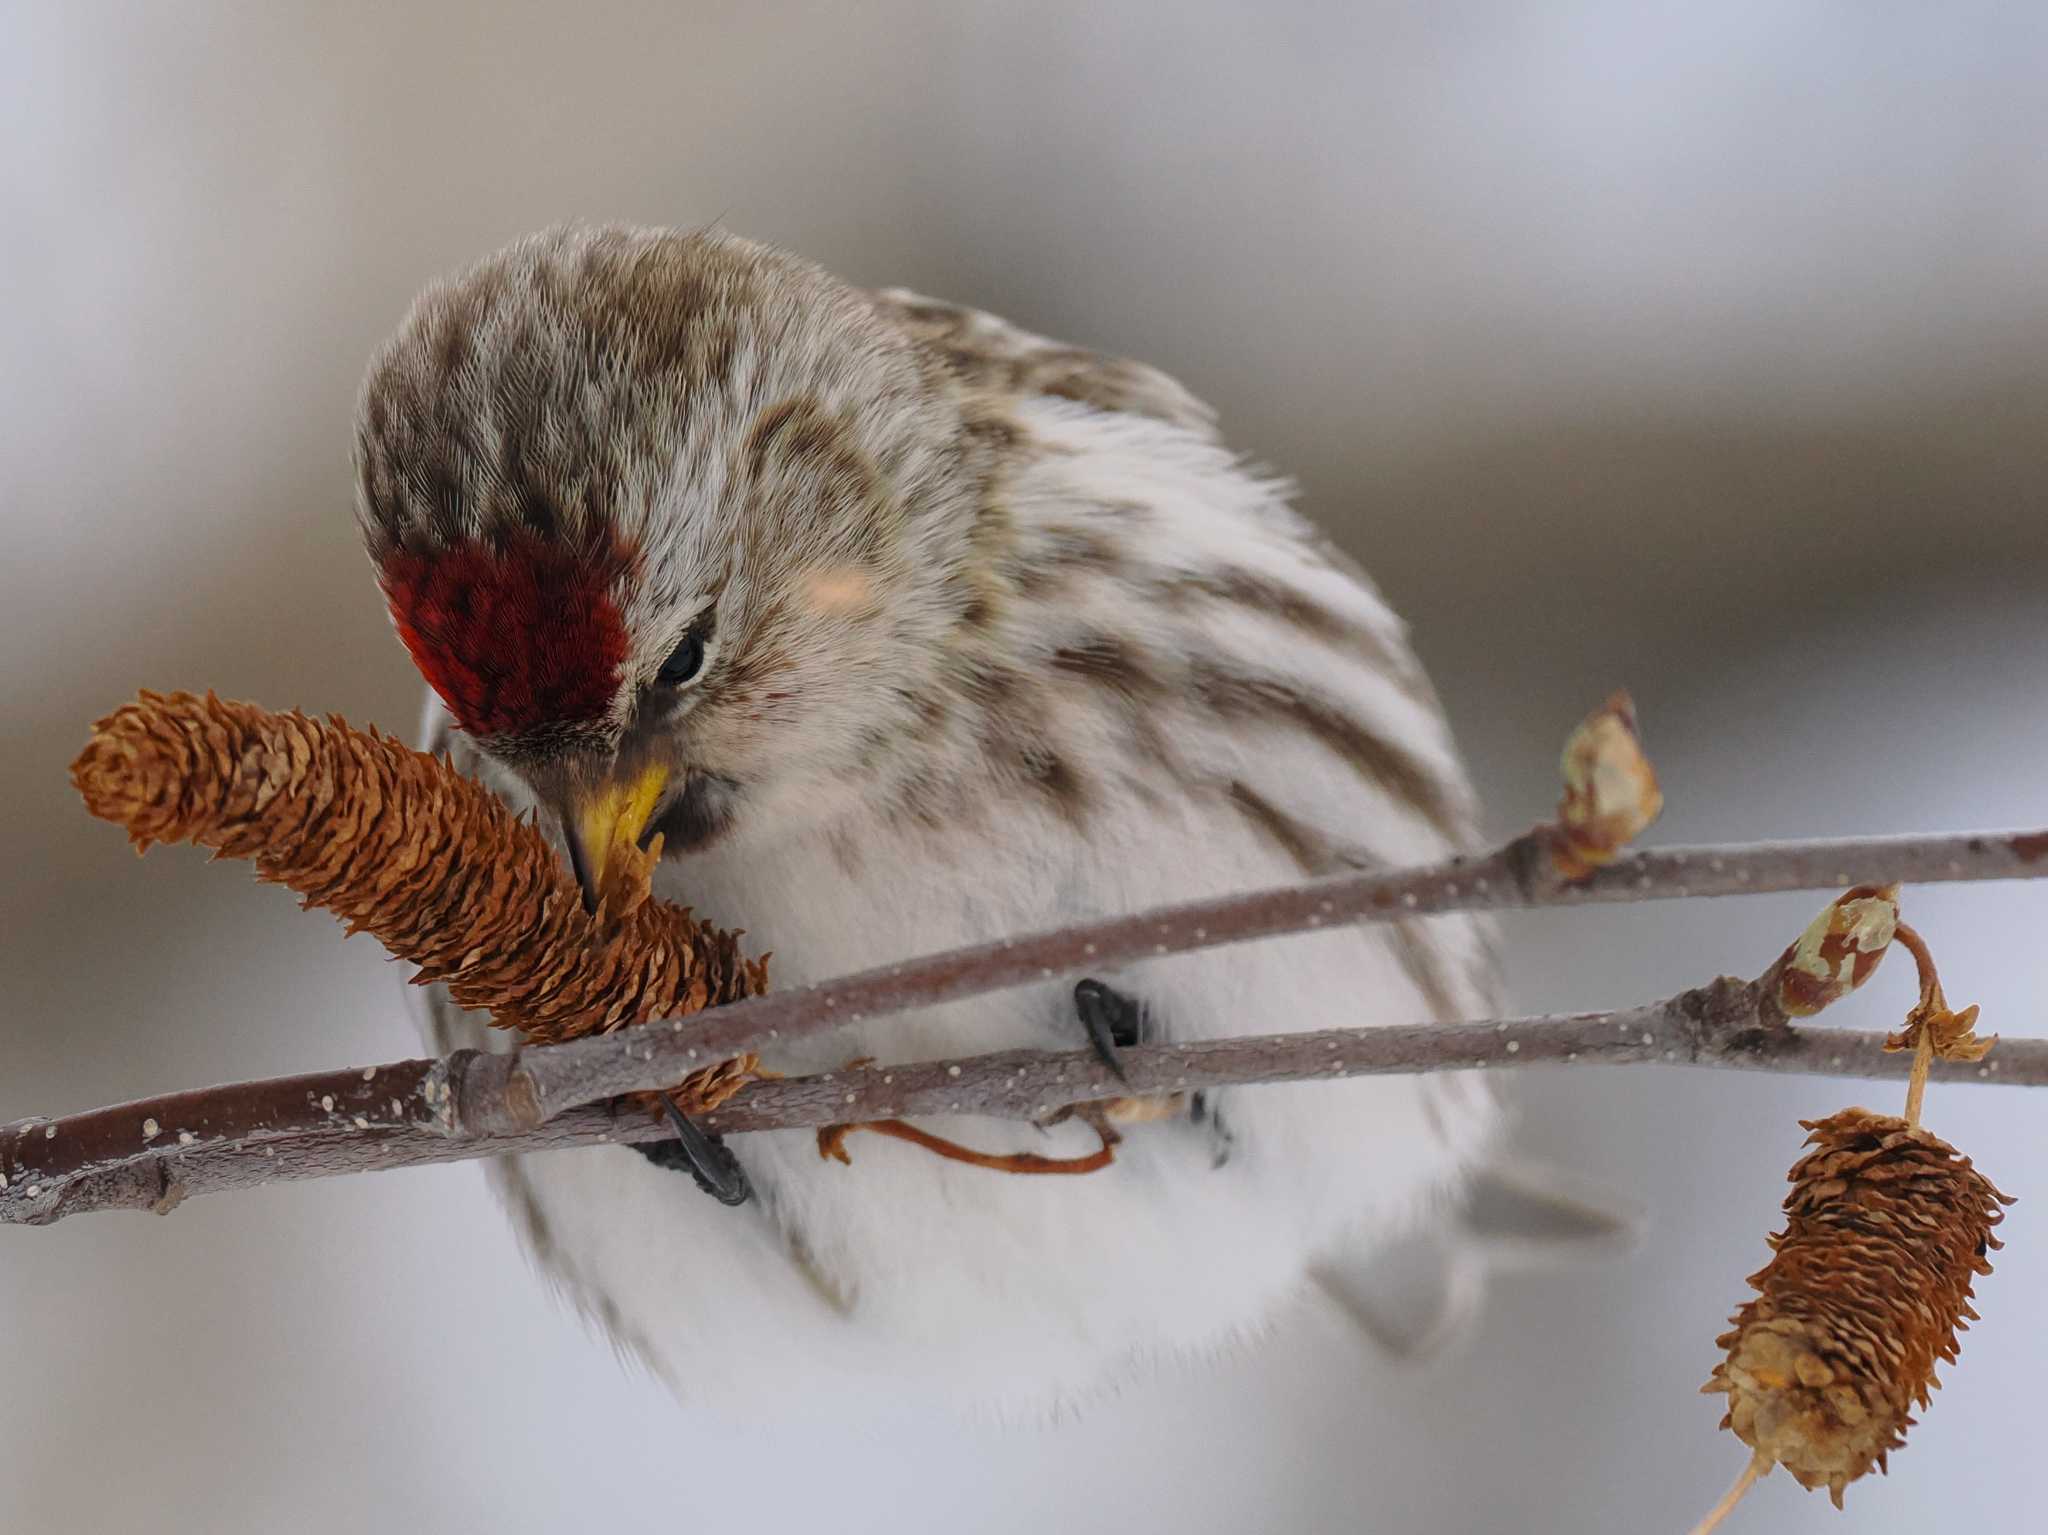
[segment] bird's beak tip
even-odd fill
[[[586,911],[594,913],[618,870],[631,864],[665,792],[670,777],[667,767],[652,764],[628,776],[607,780],[586,793],[573,794],[561,820],[570,861]]]
[[[571,870],[581,892],[582,904],[587,914],[594,914],[598,903],[598,884],[577,826],[577,818],[572,812],[562,816],[562,828]]]

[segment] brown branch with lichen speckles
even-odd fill
[[[1040,977],[1041,967],[1075,971],[1139,937],[1181,948],[1309,928],[1332,881],[1136,917],[896,965],[845,981],[709,1010],[676,1029],[667,1023],[506,1056],[456,1055],[183,1093],[54,1120],[28,1119],[0,1129],[0,1223],[41,1223],[96,1209],[166,1208],[191,1193],[568,1146],[663,1139],[669,1132],[642,1114],[615,1109],[607,1092],[518,1127],[505,1087],[567,1051],[591,1051],[596,1067],[578,1066],[571,1080],[611,1077],[636,1091],[730,1049],[819,1033],[849,1015],[849,996],[875,1016],[939,995],[972,995]],[[1791,1026],[1762,984],[1723,980],[1650,1005],[1615,1011],[1454,1024],[1406,1024],[1139,1047],[1120,1053],[1129,1085],[1108,1077],[1093,1054],[1024,1052],[752,1082],[705,1118],[707,1128],[727,1134],[939,1112],[1030,1118],[1069,1103],[1231,1084],[1514,1066],[1674,1064],[1885,1079],[1905,1077],[1911,1057],[1886,1050],[1887,1034]],[[1372,882],[1350,894],[1351,921],[1415,912],[1547,905],[1834,886],[1843,872],[1941,881],[2048,876],[2048,836],[2035,833],[1672,850],[1625,859],[1594,875],[1591,887],[1505,888],[1475,871],[1526,861],[1521,853],[1336,882]],[[2048,1086],[2048,1040],[2007,1038],[1984,1063],[1937,1064],[1935,1080]],[[513,1090],[521,1113],[546,1100],[530,1089]],[[1674,882],[1704,870],[1703,889]]]
[[[187,1194],[267,1182],[596,1142],[664,1139],[660,1124],[613,1106],[624,1095],[656,1091],[736,1057],[851,1022],[1142,958],[1334,926],[1434,914],[1937,881],[2037,878],[2048,874],[2048,830],[1621,852],[1655,806],[1656,782],[1646,768],[1595,773],[1606,752],[1633,750],[1633,716],[1620,699],[1582,725],[1566,755],[1567,794],[1558,819],[1487,854],[1404,870],[1363,872],[1124,916],[895,964],[840,980],[500,1055],[463,1051],[447,1058],[218,1088],[0,1128],[0,1223],[40,1223],[94,1208],[165,1208]],[[1671,1062],[1868,1076],[1903,1076],[1907,1063],[1884,1052],[1884,1037],[1791,1027],[1810,999],[1780,992],[1791,950],[1756,984],[1722,980],[1660,1003],[1615,1012],[1458,1024],[1418,1024],[1141,1047],[1123,1054],[1129,1086],[1109,1078],[1090,1055],[1020,1053],[748,1083],[722,1078],[708,1128],[731,1133],[946,1112],[1028,1118],[1098,1099],[1242,1083],[1514,1065]],[[118,777],[100,787],[130,827],[196,825],[168,779],[146,794],[119,787]],[[2007,1041],[1989,1063],[1943,1071],[1964,1080],[2048,1083],[2048,1041]],[[249,748],[226,751],[199,730],[200,753],[244,772]],[[1599,786],[1619,783],[1623,802],[1603,802]],[[432,762],[381,739],[379,751]]]
[[[1839,1031],[1777,1023],[1759,984],[1724,979],[1656,1003],[1613,1011],[1452,1024],[1405,1024],[1136,1047],[1119,1053],[1128,1084],[1112,1079],[1092,1053],[1015,1051],[945,1062],[877,1066],[749,1083],[703,1121],[725,1135],[923,1114],[969,1113],[1028,1120],[1070,1104],[1130,1094],[1354,1076],[1515,1067],[1675,1065],[1893,1080],[1909,1075],[1911,1056],[1888,1051],[1882,1031]],[[0,1127],[1,1223],[39,1224],[98,1209],[165,1209],[191,1195],[263,1184],[577,1146],[667,1139],[666,1127],[607,1102],[577,1106],[528,1131],[466,1133],[450,1119],[451,1086],[488,1059],[462,1051],[451,1057],[240,1084],[125,1104],[57,1120],[31,1119]],[[2005,1039],[1982,1064],[1936,1063],[1935,1081],[2048,1086],[2048,1039]]]

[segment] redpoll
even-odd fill
[[[897,291],[859,291],[794,258],[726,235],[566,227],[527,240],[425,293],[371,367],[358,418],[359,518],[398,632],[430,685],[428,736],[516,804],[542,806],[593,889],[613,848],[663,836],[657,891],[741,928],[787,987],[1004,935],[1356,865],[1432,860],[1469,843],[1474,801],[1436,701],[1398,622],[1363,575],[1218,439],[1208,408],[1155,369],[1059,345],[982,314]],[[778,1359],[970,1400],[1041,1404],[1115,1378],[1138,1359],[1213,1348],[1264,1323],[1315,1274],[1345,1272],[1455,1196],[1494,1145],[1499,1111],[1477,1078],[1368,1078],[1207,1094],[1184,1116],[1127,1128],[1113,1166],[1081,1178],[1008,1177],[867,1137],[849,1166],[822,1159],[811,1132],[758,1133],[732,1146],[756,1199],[730,1211],[627,1148],[593,1148],[504,1161],[494,1174],[533,1253],[588,1313],[678,1387],[774,1382]],[[1166,959],[1088,978],[1078,1008],[1074,978],[863,1025],[768,1058],[783,1071],[1097,1043],[1460,1017],[1493,1006],[1494,961],[1473,920],[1445,916]],[[1088,1128],[939,1119],[924,1126],[997,1151],[1094,1151]],[[440,998],[426,1026],[436,1047],[502,1044]]]

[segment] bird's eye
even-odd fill
[[[704,637],[699,633],[694,631],[685,636],[661,666],[657,674],[657,681],[664,686],[679,687],[693,680],[701,670],[705,655]]]

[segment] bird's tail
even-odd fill
[[[1643,1227],[1642,1211],[1614,1194],[1561,1171],[1519,1160],[1512,1166],[1495,1162],[1477,1168],[1456,1204],[1429,1223],[1390,1243],[1382,1239],[1324,1257],[1310,1271],[1316,1289],[1389,1355],[1418,1362],[1458,1345],[1473,1333],[1491,1282],[1501,1274],[1554,1269],[1621,1255],[1633,1246]]]

